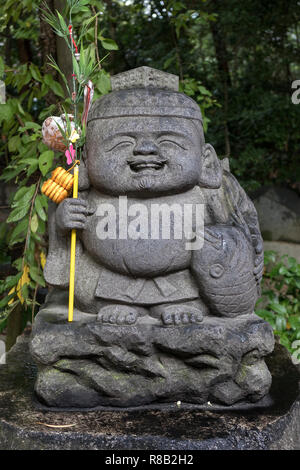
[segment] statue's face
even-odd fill
[[[89,123],[87,133],[87,164],[90,181],[93,187],[102,192],[118,195],[125,194],[141,197],[166,193],[182,192],[197,185],[201,168],[201,148],[204,142],[201,127],[196,125],[190,119],[170,117],[135,117],[121,117],[95,120]]]

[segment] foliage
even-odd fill
[[[299,189],[300,171],[299,160],[300,128],[300,105],[294,105],[291,100],[292,91],[291,84],[300,77],[299,53],[300,37],[299,33],[300,5],[296,0],[266,0],[223,1],[215,0],[187,0],[183,2],[170,0],[133,0],[129,2],[108,2],[105,14],[105,28],[118,38],[119,51],[114,53],[108,60],[109,70],[114,73],[143,65],[147,65],[179,75],[180,79],[199,83],[212,93],[212,97],[221,107],[211,106],[204,111],[209,123],[206,137],[214,146],[219,157],[230,156],[230,168],[247,191],[255,190],[263,184],[282,184]]]
[[[79,116],[82,110],[82,91],[88,77],[93,76],[96,98],[110,90],[109,73],[114,74],[145,64],[180,76],[180,89],[197,101],[203,114],[207,141],[213,144],[220,158],[229,156],[231,169],[248,192],[268,183],[285,184],[297,189],[300,167],[298,162],[299,148],[300,107],[291,103],[291,83],[299,77],[299,32],[300,6],[298,0],[265,0],[224,1],[214,0],[69,0],[56,3],[66,6],[57,13],[53,10],[44,13],[61,39],[71,47],[68,28],[70,11],[76,40],[81,52],[81,62],[73,62],[81,89],[76,97]],[[0,330],[15,302],[23,301],[23,306],[28,319],[34,312],[37,285],[43,286],[42,263],[47,250],[46,226],[47,222],[47,200],[40,192],[40,186],[62,157],[46,148],[41,139],[41,124],[47,116],[73,111],[72,84],[62,71],[62,65],[54,53],[49,60],[51,67],[43,61],[44,44],[47,40],[42,32],[41,2],[37,0],[3,0],[0,16],[0,54],[0,79],[4,78],[7,89],[7,103],[0,106],[1,139],[0,144],[2,183],[16,182],[18,189],[12,198],[8,223],[0,225],[0,263],[13,263],[14,273],[0,283]],[[267,254],[266,260],[268,268],[264,276],[264,291],[261,312],[281,336],[284,344],[289,346],[300,330],[297,318],[299,305],[296,300],[297,276],[290,260],[282,260],[271,268],[270,259]],[[280,285],[283,280],[290,291],[286,292]],[[101,62],[109,51],[104,70]],[[49,0],[44,0],[49,5],[54,3]]]
[[[292,344],[295,340],[300,340],[300,264],[293,258],[286,255],[280,257],[273,251],[267,251],[265,254],[265,272],[263,277],[262,290],[262,296],[257,303],[256,313],[270,323],[274,330],[275,334],[279,335],[280,339],[280,343],[292,352],[293,351]]]
[[[198,103],[200,107],[203,120],[203,129],[206,134],[210,120],[207,114],[206,110],[214,106],[220,107],[220,104],[212,97],[212,93],[199,81],[192,78],[187,77],[181,81],[179,89],[186,94],[194,99]]]
[[[62,165],[61,159],[62,155],[51,150],[42,142],[41,124],[47,116],[73,111],[75,100],[76,108],[82,109],[82,96],[84,86],[90,78],[95,80],[95,97],[100,96],[108,91],[108,75],[100,64],[97,42],[90,43],[86,36],[97,32],[94,25],[95,17],[93,11],[86,6],[89,2],[85,0],[69,0],[66,5],[64,15],[77,26],[80,43],[80,60],[74,62],[77,81],[75,99],[68,87],[68,81],[53,58],[49,58],[50,63],[59,74],[55,76],[45,71],[39,62],[39,54],[36,55],[37,60],[21,64],[17,61],[9,66],[1,62],[1,68],[7,89],[7,99],[5,104],[0,105],[0,120],[2,139],[0,146],[2,158],[7,160],[1,176],[2,183],[14,182],[18,188],[12,197],[10,213],[5,223],[0,224],[0,236],[2,248],[2,261],[12,261],[15,273],[0,281],[0,332],[6,324],[8,316],[19,301],[23,304],[24,318],[32,320],[35,310],[38,286],[44,287],[43,269],[47,247],[46,231],[48,200],[39,190],[56,165]],[[22,7],[18,6],[18,15],[12,7],[12,2],[7,0],[4,6],[5,20],[13,31],[13,37],[19,37],[23,34],[21,17],[37,9],[39,2],[22,2]],[[69,31],[64,17],[59,12],[53,13],[46,9],[51,21],[51,25],[55,30],[57,17],[63,35],[74,57],[73,47],[69,45]],[[99,41],[106,50],[116,46],[112,40],[106,45],[104,38],[100,35]],[[54,96],[53,103],[47,106],[46,100],[51,92]],[[38,33],[34,30],[31,37],[38,37]],[[64,86],[70,96],[65,95]],[[58,80],[59,76],[63,79],[61,84]],[[40,27],[33,21],[32,26]],[[70,13],[73,8],[74,18]]]

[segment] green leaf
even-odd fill
[[[10,138],[9,137],[8,144],[8,148],[11,153],[16,152],[21,144],[21,140],[19,136],[20,135],[16,135]]]
[[[59,12],[60,11],[56,10],[57,15],[60,23],[61,29],[64,34],[68,35],[69,31],[68,32],[68,28],[65,22],[63,17],[62,16]]]
[[[203,95],[211,96],[212,95],[210,91],[209,93],[209,89],[208,91],[204,86],[199,86],[198,88],[200,92]]]
[[[39,217],[44,221],[46,221],[47,217],[45,212],[43,208],[43,205],[41,200],[42,196],[40,195],[38,195],[35,201],[35,208]]]
[[[100,40],[103,48],[107,50],[117,50],[119,49],[117,44],[116,44],[114,40],[105,38],[104,39],[101,35]]]
[[[30,70],[32,77],[36,80],[41,82],[42,80],[42,78],[39,70],[38,67],[33,64],[31,64],[29,68],[30,68]]]
[[[10,244],[11,245],[15,243],[16,243],[16,241],[20,239],[20,237],[21,233],[23,236],[22,238],[24,238],[27,230],[28,226],[29,217],[28,216],[18,223],[11,234],[9,242]]]
[[[70,90],[69,88],[67,79],[65,75],[59,67],[52,56],[50,56],[49,59],[49,65],[51,65],[60,75],[63,80],[64,84],[69,95],[70,95]],[[54,106],[55,109],[55,105],[49,105],[51,106],[49,107]],[[49,113],[50,114],[51,114],[50,110]],[[40,116],[41,118],[41,114],[42,114],[41,112]],[[47,113],[46,114],[47,116]]]
[[[280,344],[284,346],[288,349],[290,349],[290,341],[288,337],[283,334],[281,334],[280,337]]]
[[[288,276],[292,276],[292,272],[291,274],[288,269],[284,266],[281,266],[279,269],[278,273],[281,275]]]
[[[28,203],[32,198],[34,194],[36,187],[35,183],[29,187],[25,186],[24,186],[17,191],[14,197],[12,207],[22,206],[28,204]]]
[[[41,272],[38,267],[34,266],[31,266],[30,269],[30,277],[36,282],[40,285],[44,287],[45,287],[46,284]]]
[[[107,94],[110,90],[111,88],[111,84],[109,74],[108,75],[105,71],[101,70],[99,74],[99,78],[97,82],[97,87],[99,90],[101,94]]]
[[[13,120],[14,118],[14,110],[11,101],[8,101],[8,102],[4,104],[0,104],[0,124],[3,120],[5,122],[9,122]]]
[[[30,227],[32,232],[35,233],[37,231],[38,227],[38,218],[36,213],[32,216],[31,223]]]
[[[13,299],[16,295],[17,294],[13,293],[9,295],[8,295],[1,300],[0,303],[0,309],[4,308],[8,303],[11,299]],[[1,321],[2,319],[2,311],[1,313]]]
[[[273,302],[271,303],[270,304],[270,308],[276,312],[277,313],[281,315],[285,315],[287,312],[287,310],[285,306],[281,304]]]
[[[62,98],[66,98],[65,97],[63,90],[61,86],[58,82],[54,81],[53,82],[50,86],[51,90],[58,96]]]
[[[31,129],[36,130],[40,130],[42,126],[39,124],[35,122],[30,121],[26,121],[25,124],[26,125],[18,130],[26,130]]]
[[[291,326],[294,330],[296,330],[300,331],[300,316],[290,316],[288,320]]]
[[[27,213],[30,207],[29,203],[28,205],[20,207],[15,208],[10,214],[7,219],[7,223],[14,222],[15,222],[23,218]]]
[[[46,231],[46,224],[44,220],[43,222],[43,220],[39,218],[38,221],[39,224],[38,225],[37,233],[42,234],[44,234]]]
[[[52,76],[53,75],[47,74],[45,74],[43,78],[44,83],[49,87],[53,84],[54,80]]]
[[[163,69],[165,70],[169,68],[168,67],[175,61],[175,56],[172,56],[167,59],[165,61],[163,65]]]
[[[1,285],[0,292],[1,295],[5,290],[9,290],[13,287],[17,285],[22,275],[22,273],[20,272],[14,276],[8,276],[5,280],[3,285]]]
[[[24,164],[22,165],[18,165],[18,167],[12,170],[11,170],[9,166],[6,168],[5,169],[3,173],[0,177],[0,179],[4,179],[2,180],[7,181],[11,180],[16,177],[19,173],[23,171],[23,169],[27,166]]]
[[[276,330],[280,331],[284,331],[286,328],[286,319],[283,317],[276,317],[276,321],[275,322],[276,326]]]
[[[43,194],[41,194],[37,196],[38,199],[42,206],[43,207],[46,209],[48,209],[48,203],[49,199]]]
[[[28,177],[36,171],[38,166],[38,161],[36,160],[30,164],[29,168],[28,168],[26,173]]]
[[[73,14],[86,12],[90,13],[90,9],[88,7],[84,6],[76,6],[75,8],[74,6],[73,13],[75,13]]]
[[[52,150],[47,150],[40,155],[39,160],[39,169],[44,177],[52,166],[53,163],[54,153]]]

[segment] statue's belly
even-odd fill
[[[185,240],[145,240],[141,239],[135,240],[131,239],[123,240],[110,240],[112,239],[100,240],[95,236],[95,232],[87,229],[83,231],[81,237],[84,247],[94,259],[109,269],[124,274],[141,277],[153,277],[187,268],[190,263],[190,252],[185,249]]]
[[[85,248],[96,262],[112,270],[124,274],[139,277],[154,277],[188,268],[191,260],[191,251],[186,249],[188,240],[184,237],[185,231],[182,226],[184,218],[177,220],[177,225],[172,215],[159,225],[158,231],[153,230],[156,225],[152,223],[152,218],[147,218],[146,228],[140,220],[141,238],[135,239],[140,235],[136,233],[137,227],[132,231],[131,219],[128,214],[127,225],[124,230],[118,227],[123,227],[119,218],[124,218],[124,212],[120,215],[121,208],[119,198],[100,195],[95,191],[91,191],[88,201],[90,208],[96,208],[92,214],[88,216],[86,227],[79,235]],[[166,203],[170,204],[177,203],[194,203],[198,198],[191,196],[193,190],[183,194],[162,198],[143,200],[143,204],[146,208],[148,216],[151,212],[153,203],[159,204]],[[105,213],[113,206],[111,223],[106,222]],[[127,199],[128,209],[133,203],[142,202]],[[106,208],[102,210],[101,204],[105,204]],[[118,230],[122,230],[121,236]],[[100,225],[102,229],[98,230]]]

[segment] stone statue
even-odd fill
[[[178,77],[146,67],[141,67],[112,77],[112,91],[94,103],[89,114],[84,159],[80,166],[79,199],[67,198],[57,206],[51,202],[49,210],[49,251],[44,272],[47,283],[52,286],[45,304],[37,315],[31,338],[31,353],[39,367],[35,393],[40,401],[50,407],[77,407],[115,406],[122,407],[182,401],[187,403],[228,405],[257,402],[267,394],[271,384],[271,377],[263,357],[272,352],[274,341],[271,326],[254,314],[263,268],[263,248],[256,212],[252,203],[229,170],[228,163],[219,160],[213,147],[205,142],[199,106],[190,98],[178,91]],[[141,226],[141,212],[155,208],[193,207],[198,204],[203,207],[201,249],[187,249],[187,236],[163,238],[161,230],[153,237],[149,227]],[[74,323],[67,323],[70,235],[71,228],[77,228],[75,299]],[[125,203],[131,223],[131,238],[124,228],[124,211]],[[170,211],[170,228],[175,230],[176,216]],[[188,240],[195,240],[199,232],[193,221],[193,237]],[[113,208],[114,220],[108,217],[108,208]]]

